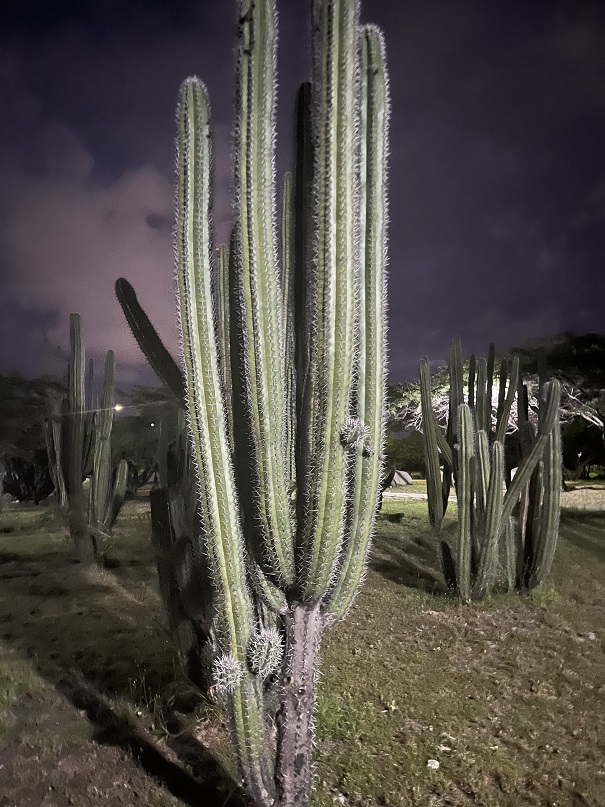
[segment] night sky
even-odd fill
[[[451,335],[461,334],[466,352],[484,353],[490,340],[502,348],[567,330],[603,332],[605,229],[605,3],[601,0],[488,0],[364,0],[361,19],[379,24],[385,33],[391,85],[389,331],[390,381],[416,376],[419,357],[444,358]],[[230,156],[236,4],[228,0],[43,3],[2,3],[0,14],[0,372],[15,369],[29,375],[64,372],[70,311],[81,313],[88,354],[100,357],[108,347],[116,350],[120,384],[155,382],[126,325],[113,291],[116,277],[126,276],[175,357],[178,353],[172,258],[174,110],[179,83],[193,73],[206,81],[212,103],[215,152],[215,235],[225,241],[230,227]],[[280,17],[278,140],[278,177],[289,167],[293,104],[297,85],[309,76],[307,1],[277,0]]]

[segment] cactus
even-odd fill
[[[89,529],[94,545],[94,556],[102,556],[111,529],[125,500],[128,471],[128,462],[124,459],[119,462],[113,482],[112,477],[111,433],[114,413],[114,383],[115,361],[114,353],[110,350],[106,353],[104,369],[103,390],[99,409],[95,412],[94,433],[94,448],[89,518]]]
[[[68,371],[67,394],[61,402],[51,401],[49,417],[46,422],[46,442],[59,508],[67,519],[76,558],[83,563],[91,563],[102,555],[102,548],[125,497],[127,461],[119,463],[112,486],[112,471],[110,437],[113,419],[114,355],[111,350],[106,354],[101,408],[97,410],[92,404],[93,366],[91,362],[85,379],[85,353],[82,343],[80,318],[78,314],[70,314],[70,359]],[[90,497],[86,495],[83,483],[88,474],[92,476]]]
[[[208,692],[212,684],[210,672],[211,653],[214,642],[212,627],[214,602],[207,564],[199,542],[194,540],[200,529],[196,501],[196,484],[190,448],[188,444],[184,411],[180,410],[167,414],[161,421],[158,453],[159,485],[150,492],[152,539],[155,547],[160,591],[168,621],[168,627],[182,657],[189,677],[203,691]]]
[[[197,474],[200,528],[192,540],[204,548],[214,593],[216,652],[213,667],[215,688],[223,697],[244,787],[258,805],[308,805],[311,785],[312,720],[321,636],[327,626],[346,615],[364,574],[381,483],[385,368],[386,160],[388,98],[382,35],[374,26],[360,26],[356,0],[317,0],[313,3],[312,82],[302,86],[297,99],[295,169],[284,181],[281,210],[281,250],[277,249],[273,173],[276,13],[273,0],[240,0],[237,63],[234,230],[229,252],[216,254],[211,240],[209,107],[203,83],[192,77],[181,86],[178,109],[176,260],[186,402],[191,451]],[[224,288],[231,302],[225,317]]]
[[[420,364],[430,521],[433,527],[439,529],[447,503],[442,494],[447,491],[446,480],[453,474],[458,505],[457,557],[455,561],[448,544],[442,543],[443,569],[447,584],[455,589],[462,600],[481,599],[499,589],[532,589],[546,577],[552,563],[557,538],[561,476],[560,433],[558,418],[560,387],[558,380],[543,384],[538,427],[535,431],[528,420],[526,391],[520,379],[518,358],[514,359],[509,368],[504,361],[500,367],[497,411],[493,419],[491,401],[496,350],[491,345],[487,359],[471,357],[469,365],[468,403],[464,403],[462,351],[457,337],[451,344],[448,364],[450,373],[450,415],[445,434],[440,430],[430,406],[430,377],[426,358]],[[522,396],[518,410],[523,459],[513,480],[505,491],[504,443],[509,416],[518,393]],[[440,488],[438,478],[440,454],[444,465],[444,485]]]

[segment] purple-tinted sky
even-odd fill
[[[602,332],[605,291],[605,3],[601,0],[364,0],[362,18],[379,24],[385,32],[391,82],[389,345],[391,381],[415,375],[421,355],[440,360],[453,333],[461,334],[466,351],[484,352],[491,339],[501,348],[565,330]],[[122,317],[113,289],[116,277],[127,276],[174,355],[177,351],[172,265],[174,106],[180,81],[194,72],[207,82],[213,107],[215,154],[215,232],[223,240],[228,235],[235,1],[121,1],[1,4],[0,23],[0,370],[18,369],[28,374],[63,371],[70,311],[81,313],[88,353],[99,356],[111,346],[117,353],[120,383],[153,380]],[[280,0],[278,174],[289,167],[291,117],[296,86],[308,75],[307,1]]]

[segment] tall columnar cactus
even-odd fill
[[[313,4],[312,81],[302,86],[297,99],[295,165],[283,188],[280,249],[275,225],[274,146],[276,11],[273,0],[240,0],[235,133],[235,223],[229,252],[216,255],[211,238],[210,205],[211,149],[209,107],[204,86],[196,77],[184,82],[179,96],[178,122],[176,258],[187,411],[193,459],[197,470],[201,530],[195,540],[203,542],[215,596],[215,687],[223,695],[244,787],[259,805],[307,806],[311,787],[312,720],[321,636],[324,628],[347,613],[364,573],[381,482],[385,357],[386,167],[388,99],[383,40],[378,28],[360,25],[357,0],[316,0]],[[223,291],[229,290],[228,341]],[[140,343],[153,329],[133,329]],[[156,370],[162,375],[171,362],[159,363]]]
[[[152,528],[152,538],[156,549],[159,584],[170,631],[182,656],[190,678],[204,691],[208,691],[212,685],[210,669],[213,638],[212,623],[214,613],[213,592],[203,548],[197,538],[201,528],[198,515],[195,475],[187,433],[184,411],[180,409],[166,414],[161,420],[158,453],[159,483],[150,493]]]
[[[124,459],[120,460],[113,479],[111,436],[114,413],[114,390],[115,356],[111,349],[105,356],[103,390],[99,408],[95,411],[94,426],[94,446],[88,526],[94,545],[94,552],[96,556],[102,555],[111,529],[125,500],[128,471],[128,462]]]
[[[110,439],[113,417],[114,353],[107,351],[101,407],[97,410],[92,403],[93,368],[91,360],[86,374],[85,352],[82,343],[80,318],[78,314],[70,314],[70,358],[67,383],[67,394],[60,403],[54,401],[46,425],[46,435],[49,460],[59,506],[67,518],[75,555],[80,562],[89,563],[95,560],[101,552],[103,542],[116,518],[125,494],[127,464],[124,460],[118,467],[113,484]],[[85,492],[83,481],[88,474],[92,475],[90,496]]]
[[[500,384],[495,421],[492,417],[491,402],[495,352],[491,345],[488,360],[472,358],[469,367],[468,404],[464,400],[462,352],[459,339],[454,339],[450,351],[450,415],[444,436],[430,408],[430,378],[426,359],[421,363],[421,376],[425,450],[432,463],[427,463],[429,510],[434,528],[440,525],[434,514],[443,515],[443,501],[437,476],[439,456],[444,460],[444,479],[454,478],[458,508],[457,558],[455,563],[448,544],[442,543],[445,577],[464,601],[483,598],[498,588],[532,588],[542,581],[550,569],[557,540],[561,478],[560,433],[558,418],[560,386],[557,380],[543,384],[537,430],[533,429],[520,405],[519,431],[522,435],[523,457],[513,481],[506,487],[504,448],[506,428],[518,389],[524,390],[519,377],[518,360],[514,360],[510,369],[503,363],[500,370]]]

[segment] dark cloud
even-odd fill
[[[491,339],[502,347],[565,330],[603,330],[605,183],[605,5],[599,0],[546,1],[416,0],[364,0],[361,14],[383,27],[387,41],[392,101],[390,192],[390,367],[393,380],[415,373],[420,355],[443,358],[451,335],[460,332],[467,350],[483,352]],[[144,365],[113,298],[113,283],[120,274],[130,279],[175,355],[177,346],[172,279],[174,104],[180,80],[195,72],[208,84],[213,112],[215,172],[215,232],[218,240],[227,240],[230,226],[231,132],[235,3],[175,2],[56,3],[44,7],[36,19],[25,19],[28,3],[2,8],[0,23],[0,267],[8,297],[28,328],[44,320],[49,342],[66,345],[69,311],[80,311],[91,351],[115,348],[126,375],[134,379]],[[306,3],[282,0],[280,10],[278,175],[289,166],[292,101],[298,83],[308,74]],[[21,352],[25,366],[32,343],[28,336]],[[43,319],[48,309],[56,313],[51,322]]]

